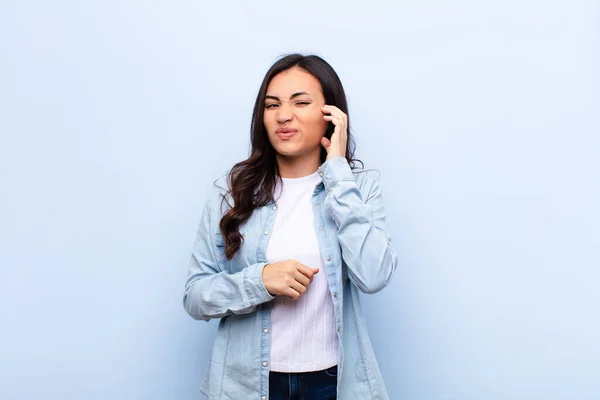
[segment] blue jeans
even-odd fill
[[[335,400],[337,395],[337,365],[333,367],[319,371],[299,373],[292,373],[270,372],[269,379],[269,400]]]

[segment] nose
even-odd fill
[[[279,108],[278,110],[277,117],[277,122],[282,123],[283,123],[287,122],[291,120],[293,115],[291,110],[289,106],[286,106],[282,104]]]

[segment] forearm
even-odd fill
[[[239,272],[232,274],[222,272],[202,276],[196,275],[189,277],[183,301],[186,312],[195,319],[208,320],[212,318],[220,318],[230,314],[246,314],[254,311],[258,305],[273,299],[264,286],[262,280],[262,269],[266,263],[259,263],[248,266]]]
[[[221,270],[215,249],[215,223],[211,223],[211,202],[209,198],[204,207],[191,256],[183,299],[183,304],[187,313],[195,319],[201,319],[207,321],[212,318],[220,318],[230,314],[241,314],[253,312],[259,304],[269,301],[274,298],[265,288],[262,278],[262,271],[266,263],[258,263],[246,266],[241,272],[231,273]]]
[[[342,257],[348,268],[349,277],[363,292],[372,293],[379,291],[389,283],[397,266],[397,256],[391,245],[391,240],[385,228],[385,213],[379,185],[377,180],[373,180],[366,200],[355,182],[351,169],[344,158],[335,158],[328,161],[331,165],[323,165],[322,170],[324,174],[323,178],[327,193],[325,204],[326,209],[332,218],[337,228],[338,240],[342,249]]]

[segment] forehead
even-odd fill
[[[276,75],[270,82],[267,88],[267,94],[274,95],[280,97],[287,97],[296,92],[303,91],[307,92],[312,95],[321,94],[322,92],[321,86],[318,80],[312,75],[304,70],[297,67],[293,67]]]

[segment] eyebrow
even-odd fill
[[[301,92],[297,92],[293,93],[290,97],[290,100],[296,97],[303,95],[308,95],[310,94],[304,91],[299,91]],[[268,95],[268,93],[265,97],[265,99],[272,99],[278,101],[280,101],[279,97],[272,95]]]

